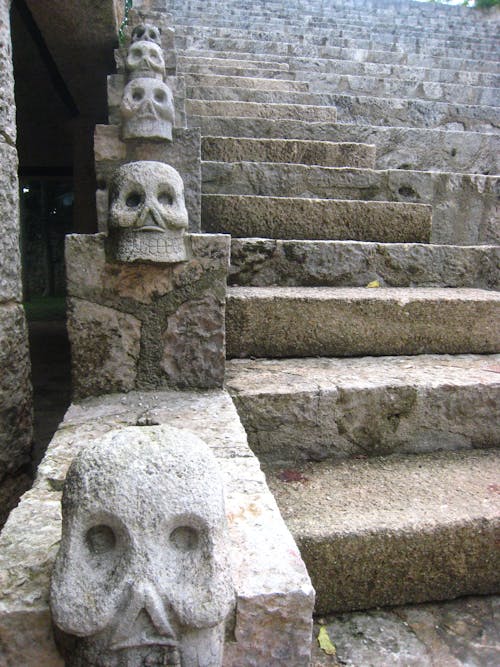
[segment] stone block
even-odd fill
[[[402,355],[413,354],[458,354],[467,353],[484,354],[500,352],[500,330],[497,325],[500,314],[500,293],[478,289],[414,288],[384,288],[276,287],[234,287],[228,289],[226,319],[227,357],[281,357]]]
[[[16,149],[0,141],[0,162],[1,166],[0,175],[0,255],[1,259],[0,272],[0,303],[11,301],[21,301],[22,296],[21,279],[21,266],[19,240],[19,203],[17,170],[18,162]]]
[[[14,82],[12,58],[12,51],[10,25],[10,2],[6,0],[2,0],[0,4],[0,118],[0,141],[5,142],[15,149],[16,141],[16,111],[14,95]],[[10,163],[3,155],[1,156],[2,166]]]
[[[5,304],[0,306],[0,469],[0,480],[29,461],[32,439],[32,390],[30,378],[30,364],[25,316],[23,306],[16,304]]]
[[[229,237],[221,235],[186,235],[189,261],[169,265],[117,263],[107,260],[104,234],[96,235],[74,235],[67,237],[66,254],[69,303],[68,329],[73,352],[73,384],[76,397],[81,397],[113,391],[125,391],[137,388],[181,387],[202,388],[222,386],[224,375],[225,337],[225,289],[229,258]]]
[[[250,89],[249,88],[267,91],[273,90],[303,92],[308,92],[309,88],[309,83],[305,80],[284,80],[267,78],[242,76],[227,76],[212,74],[190,74],[185,77],[187,87],[212,87],[216,86],[225,87],[238,87]]]
[[[225,116],[279,119],[292,119],[313,122],[336,122],[337,114],[335,107],[329,106],[315,106],[299,104],[270,103],[263,103],[243,101],[207,100],[187,99],[186,104],[189,126],[196,126],[190,116]]]
[[[62,425],[54,437],[40,466],[34,488],[23,496],[20,504],[12,513],[0,537],[0,584],[3,595],[0,601],[0,665],[7,667],[42,665],[46,667],[63,667],[53,640],[48,598],[50,577],[61,534],[60,496],[67,470],[74,457],[85,443],[119,427],[137,424],[164,424],[191,431],[207,443],[217,458],[225,487],[226,509],[229,527],[229,557],[237,601],[233,623],[235,631],[226,638],[224,667],[261,667],[268,664],[278,667],[308,667],[311,644],[312,616],[314,593],[299,553],[280,515],[257,460],[248,447],[245,434],[229,395],[222,391],[202,392],[175,392],[133,393],[89,399],[70,408]]]
[[[186,206],[188,211],[190,232],[200,231],[201,207],[201,139],[199,129],[187,129],[173,128],[173,142],[137,140],[121,142],[118,125],[96,125],[95,137],[96,169],[98,188],[96,197],[97,201],[99,231],[107,231],[108,201],[108,183],[115,169],[126,162],[145,160],[163,162],[175,168],[183,178]]]

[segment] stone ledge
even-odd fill
[[[219,461],[226,485],[226,503],[232,547],[230,556],[237,596],[234,638],[227,641],[224,667],[260,667],[264,665],[308,667],[310,652],[314,593],[302,560],[269,491],[257,460],[248,447],[245,434],[229,395],[224,390],[199,393],[166,392],[118,394],[87,400],[71,406],[54,437],[40,466],[34,488],[24,495],[19,505],[12,513],[0,537],[0,585],[3,595],[0,605],[0,665],[7,667],[59,667],[63,664],[56,651],[52,636],[48,603],[49,579],[60,536],[60,498],[67,468],[84,442],[119,427],[143,423],[163,423],[193,431],[209,444]]]

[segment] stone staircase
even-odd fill
[[[497,550],[500,398],[500,333],[498,179],[499,120],[498,22],[471,10],[408,2],[237,1],[173,0],[169,5],[176,31],[179,72],[185,76],[188,123],[202,130],[202,229],[232,234],[231,282],[226,306],[227,369],[225,377],[253,449],[267,469],[269,483],[300,548],[317,592],[317,611],[321,614],[497,591],[500,561]]]

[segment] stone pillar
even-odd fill
[[[0,504],[4,507],[11,501],[5,489],[13,487],[11,477],[24,464],[28,462],[32,440],[32,393],[30,377],[30,367],[26,321],[22,304],[21,265],[19,243],[19,206],[17,169],[18,163],[16,145],[16,125],[9,10],[11,0],[0,0]]]

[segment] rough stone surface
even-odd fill
[[[19,467],[28,462],[32,443],[32,391],[30,377],[30,365],[25,317],[23,307],[17,304],[1,304],[0,309],[0,474],[0,481],[8,474],[15,472]]]
[[[202,224],[205,231],[228,233],[235,237],[258,237],[280,239],[337,239],[366,241],[395,242],[430,242],[432,210],[429,206],[399,202],[379,202],[320,199],[226,195],[202,195]]]
[[[265,137],[277,139],[284,138],[302,140],[349,142],[362,142],[376,145],[376,169],[400,169],[449,171],[455,173],[495,174],[500,172],[500,138],[497,134],[420,128],[396,127],[387,127],[349,123],[309,123],[298,120],[285,120],[204,116],[191,117],[192,126],[200,127],[204,135],[236,137]]]
[[[236,162],[241,160],[263,162],[283,162],[320,165],[334,167],[374,168],[376,151],[375,146],[361,143],[346,143],[322,142],[276,139],[260,139],[204,136],[202,140],[202,158],[207,161],[213,161]]]
[[[313,642],[312,667],[330,667],[370,665],[374,667],[434,667],[439,664],[448,667],[496,667],[500,656],[500,648],[498,644],[500,598],[496,596],[483,597],[469,597],[447,602],[432,603],[366,612],[359,612],[324,618],[315,627],[315,637],[319,632],[320,626],[324,625],[336,648],[336,655],[330,656],[320,649],[317,641]]]
[[[277,287],[233,287],[228,289],[226,316],[227,357],[361,356],[366,355],[493,353],[500,352],[500,331],[497,324],[500,313],[500,293],[475,289],[407,288],[381,288]]]
[[[498,451],[422,455],[415,457],[378,458],[367,461],[307,464],[294,468],[294,481],[278,470],[268,471],[268,481],[289,528],[296,539],[316,589],[317,596],[316,611],[320,614],[442,599],[475,593],[494,593],[499,587],[499,555],[495,539],[499,526],[498,479],[500,464]]]
[[[368,170],[342,169],[300,165],[244,162],[234,163],[206,162],[202,164],[203,190],[205,194],[227,194],[367,200],[400,201],[429,204],[433,206],[433,222],[431,242],[437,243],[469,245],[482,244],[497,244],[500,240],[500,227],[498,223],[498,195],[499,181],[497,177],[403,170]]]
[[[245,76],[225,76],[205,74],[190,74],[185,77],[187,87],[238,87],[268,91],[272,90],[281,91],[307,92],[310,84],[306,81],[285,80],[254,77],[250,78]]]
[[[186,97],[192,100],[206,100],[219,101],[217,100],[270,104],[297,104],[301,105],[326,107],[333,106],[332,96],[325,93],[319,93],[275,90],[266,90],[254,88],[213,86],[209,87],[196,87],[186,87]]]
[[[235,604],[228,557],[228,536],[223,486],[216,459],[206,444],[191,432],[164,426],[134,426],[109,432],[101,438],[85,444],[69,468],[62,497],[62,537],[52,576],[50,601],[53,620],[65,636],[67,665],[97,665],[116,667],[126,659],[135,664],[163,656],[163,663],[178,663],[187,667],[221,667],[226,619]]]
[[[490,289],[500,289],[500,248],[496,246],[457,246],[426,244],[392,244],[334,241],[310,241],[234,238],[231,242],[231,264],[229,280],[230,284],[261,286],[284,285],[361,287],[377,280],[381,286],[398,287],[426,286],[431,287],[476,287]]]
[[[96,169],[98,186],[97,199],[98,222],[100,231],[107,231],[108,204],[108,185],[113,173],[118,167],[127,162],[146,160],[164,162],[177,170],[183,179],[186,205],[189,219],[189,231],[196,232],[200,230],[201,188],[200,163],[201,159],[200,134],[198,129],[187,129],[173,128],[173,142],[130,141],[122,142],[119,135],[119,126],[97,125],[95,133]]]
[[[70,308],[68,327],[73,353],[73,385],[75,396],[82,397],[113,391],[163,387],[204,388],[221,386],[224,378],[225,337],[224,332],[225,291],[229,257],[229,237],[218,235],[185,235],[189,261],[171,265],[115,263],[106,259],[105,236],[101,235],[74,235],[67,237],[66,265],[68,269],[68,289]]]
[[[315,106],[299,104],[271,103],[264,103],[240,101],[208,100],[186,99],[186,108],[190,127],[199,126],[191,120],[191,116],[227,116],[261,118],[290,119],[303,120],[313,122],[335,122],[337,117],[336,108],[328,106]]]
[[[22,296],[21,281],[21,267],[19,243],[19,212],[17,166],[18,162],[16,149],[1,141],[0,135],[0,162],[2,166],[0,173],[0,255],[1,259],[0,276],[0,304],[13,300],[20,301]]]
[[[244,432],[228,393],[219,391],[201,393],[163,392],[115,395],[91,399],[72,406],[54,438],[40,467],[34,488],[26,494],[11,515],[0,537],[0,587],[3,593],[0,603],[0,665],[7,667],[42,665],[46,667],[62,667],[63,663],[57,655],[52,636],[48,605],[49,580],[61,534],[60,497],[68,466],[85,442],[99,438],[113,429],[138,424],[164,424],[191,431],[207,442],[217,458],[224,483],[230,545],[229,556],[237,600],[234,635],[226,638],[224,667],[259,667],[270,662],[277,667],[307,667],[309,663],[314,595],[306,572],[295,545],[278,512],[276,504],[268,490],[257,460],[248,447]]]
[[[253,451],[265,462],[290,466],[299,461],[406,453],[497,447],[500,443],[498,425],[500,418],[500,356],[444,355],[418,355],[413,357],[364,357],[360,359],[331,359],[325,358],[270,360],[232,360],[227,364],[226,382],[246,431]]]
[[[16,110],[14,96],[14,83],[12,59],[12,51],[10,27],[10,0],[1,0],[0,5],[0,88],[1,92],[0,99],[0,143],[6,142],[11,148],[15,149],[16,137]],[[5,161],[5,157],[1,154],[2,166],[10,164],[10,160]],[[15,158],[14,163],[18,161]]]
[[[172,91],[164,82],[146,78],[131,80],[125,87],[120,108],[122,119],[122,135],[124,140],[137,139],[160,140],[172,141],[172,127],[175,120],[175,111]]]

